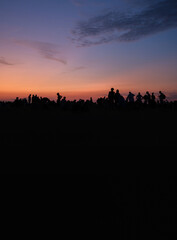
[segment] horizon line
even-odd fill
[[[22,99],[27,98],[28,98],[29,94],[33,95],[37,95],[39,97],[46,97],[50,99],[51,100],[55,100],[57,99],[57,95],[58,91],[62,96],[62,97],[66,97],[67,100],[78,100],[80,99],[87,100],[91,98],[94,100],[96,100],[101,97],[107,97],[109,92],[111,88],[106,88],[108,89],[96,90],[76,90],[51,91],[28,91],[30,90],[24,91],[0,91],[0,101],[13,101],[18,97]],[[147,92],[145,91],[150,91],[148,92],[153,93],[156,95],[161,91],[165,93],[167,97],[170,101],[174,101],[177,100],[177,90],[175,91],[170,91],[162,89],[158,91],[158,90],[153,91],[147,90],[141,90],[143,91],[138,90],[122,91],[118,88],[113,88],[116,91],[118,89],[120,90],[120,94],[125,97],[126,96],[127,96],[130,91],[135,94],[141,93],[142,94]]]

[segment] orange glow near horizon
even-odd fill
[[[1,18],[0,25],[1,32],[0,41],[0,101],[13,101],[16,97],[25,98],[30,94],[36,94],[42,97],[47,97],[53,100],[57,99],[56,93],[58,92],[69,100],[89,99],[91,97],[95,100],[99,97],[107,96],[108,92],[111,88],[118,89],[123,96],[127,95],[129,91],[135,94],[139,92],[143,94],[147,91],[157,94],[160,90],[167,95],[177,99],[177,50],[176,46],[177,38],[176,20],[173,16],[176,5],[175,1],[170,1],[168,10],[164,4],[164,9],[169,19],[164,27],[160,25],[164,23],[164,17],[162,13],[156,14],[162,7],[162,1],[158,0],[160,7],[155,2],[152,13],[152,19],[156,20],[156,24],[151,28],[149,24],[149,4],[139,6],[139,3],[130,4],[131,1],[119,0],[103,0],[97,4],[93,1],[81,1],[83,4],[78,4],[74,1],[69,0],[65,1],[47,0],[29,1],[6,1],[1,1],[0,14]],[[146,25],[142,24],[142,13],[146,18]],[[119,23],[118,18],[125,16],[125,21]],[[132,21],[129,20],[126,16],[132,16]],[[105,17],[103,12],[109,9]],[[112,27],[110,28],[107,23],[111,23]],[[137,16],[141,18],[137,22]]]
[[[166,70],[166,68],[162,66],[148,66],[135,69],[128,72],[117,74],[113,74],[109,76],[101,73],[99,74],[86,69],[82,72],[71,72],[67,74],[58,74],[58,69],[51,70],[49,65],[48,67],[42,66],[31,66],[27,68],[19,67],[2,67],[0,74],[0,100],[12,101],[17,97],[24,98],[30,94],[36,94],[43,97],[48,97],[52,100],[56,100],[56,93],[59,92],[69,100],[89,99],[91,97],[95,100],[99,97],[107,96],[108,91],[113,87],[120,90],[121,94],[125,96],[130,91],[136,93],[140,91],[143,93],[147,91],[154,92],[161,90],[168,94],[177,92],[177,86],[175,73]],[[167,83],[170,76],[171,84]]]

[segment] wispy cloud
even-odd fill
[[[87,68],[83,66],[79,66],[81,67],[76,67],[71,70],[73,72],[83,70]]]
[[[131,11],[121,12],[115,9],[107,11],[107,13],[96,16],[89,19],[87,21],[79,22],[75,28],[72,32],[73,36],[73,40],[80,46],[90,46],[100,44],[107,43],[115,41],[121,42],[121,41],[125,42],[138,40],[144,37],[173,28],[177,28],[177,0],[158,0],[152,1],[150,0],[148,6],[146,1],[145,7],[139,8],[133,8]]]
[[[15,65],[13,64],[8,61],[3,57],[0,57],[0,65],[5,65],[10,66]]]
[[[78,66],[80,67],[76,67],[69,70],[61,73],[61,74],[65,74],[79,71],[86,69],[86,67],[84,66]]]
[[[52,44],[52,43],[36,41],[22,40],[14,40],[15,43],[19,45],[23,46],[36,50],[43,58],[48,59],[54,61],[56,61],[63,64],[67,64],[67,62],[65,58],[60,56],[61,55],[61,51],[60,53],[58,45]]]

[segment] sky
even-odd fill
[[[25,97],[30,93],[55,99],[57,91],[68,99],[85,99],[91,97],[95,99],[101,96],[106,96],[111,87],[118,89],[125,96],[130,90],[135,94],[139,92],[144,93],[148,91],[157,93],[161,90],[171,99],[177,99],[177,0],[171,0],[52,0],[0,0],[0,100],[13,100],[16,96]]]

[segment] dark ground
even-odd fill
[[[16,219],[16,213],[21,219],[33,217],[33,224],[38,223],[40,218],[46,222],[51,221],[54,225],[52,226],[58,230],[58,225],[70,226],[77,226],[77,231],[80,231],[80,225],[111,224],[116,226],[116,237],[119,239],[148,239],[176,239],[177,188],[177,178],[173,176],[156,176],[156,178],[149,176],[118,176],[115,174],[83,174],[77,175],[68,174],[55,177],[50,176],[46,178],[38,178],[30,177],[29,182],[19,179],[18,184],[15,180],[10,184],[7,190],[9,198],[6,193],[2,195],[2,200],[8,202],[9,209],[12,215],[12,221]],[[21,214],[18,212],[21,208]]]
[[[9,107],[0,107],[0,144],[7,145],[27,146],[32,145],[40,145],[87,146],[87,145],[94,146],[164,146],[177,145],[177,112],[176,108],[170,107],[165,107],[153,108],[113,110],[107,109],[93,109],[85,111],[79,111],[61,110],[55,106],[49,107],[31,107],[33,106]]]
[[[33,176],[28,179],[29,183],[21,178],[16,182],[14,176],[8,187],[4,184],[7,180],[3,180],[2,185],[7,193],[2,194],[2,201],[7,204],[10,215],[5,214],[6,217],[12,216],[10,221],[15,222],[17,214],[22,219],[28,217],[33,219],[37,226],[40,219],[46,219],[43,221],[52,221],[57,230],[60,223],[66,225],[97,224],[107,224],[116,225],[116,237],[123,239],[136,239],[140,240],[159,239],[163,240],[170,239],[176,239],[177,193],[177,178],[164,174],[158,177],[159,169],[156,173],[156,177],[152,177],[151,172],[144,177],[145,169],[141,169],[141,176],[138,176],[132,171],[132,175],[102,174],[100,168],[100,174],[84,174],[62,174],[58,177],[49,175],[44,179],[41,175],[38,179]],[[78,111],[62,110],[56,106],[25,106],[15,107],[10,105],[0,106],[0,144],[8,146],[49,146],[53,145],[58,147],[67,146],[117,146],[177,146],[177,110],[174,105],[162,106],[151,108],[109,109],[95,108],[85,111]],[[8,170],[10,163],[5,172],[1,167],[1,172],[8,173],[18,173],[23,174],[30,172],[20,168],[16,171],[19,165],[14,156],[15,171]],[[135,165],[136,159],[140,155],[142,161],[150,167],[155,166],[145,160],[146,151],[142,155],[138,147],[137,155],[132,155],[131,160]],[[42,173],[37,168],[37,162],[33,164],[32,159],[27,164],[29,169],[31,164],[34,169],[30,173]],[[67,161],[66,156],[60,156],[60,150],[55,160],[60,164],[62,159]],[[71,157],[71,161],[75,165],[75,169],[79,165],[74,157]],[[52,159],[48,158],[46,166],[54,165]],[[114,149],[116,156],[116,163],[119,153],[118,148]],[[85,164],[88,165],[86,160],[87,152],[83,155]],[[112,160],[108,158],[106,165],[112,164]],[[96,163],[91,163],[93,170],[95,170]],[[123,171],[117,167],[114,172]],[[25,162],[28,152],[24,155]],[[43,161],[40,168],[46,163]],[[52,174],[55,170],[47,172]],[[94,161],[94,158],[87,161]],[[127,148],[127,152],[131,148]],[[170,159],[166,158],[166,162]]]
[[[112,174],[100,178],[100,186],[103,186],[98,191],[100,203],[98,208],[100,212],[96,223],[109,224],[107,223],[117,224],[120,235],[120,239],[151,239],[149,238],[158,239],[175,239],[177,235],[175,226],[177,210],[177,178],[173,176],[158,176],[154,177],[150,176],[119,176]],[[104,205],[109,207],[105,208],[104,209]],[[104,182],[106,178],[108,180]],[[102,199],[101,202],[100,195]]]

